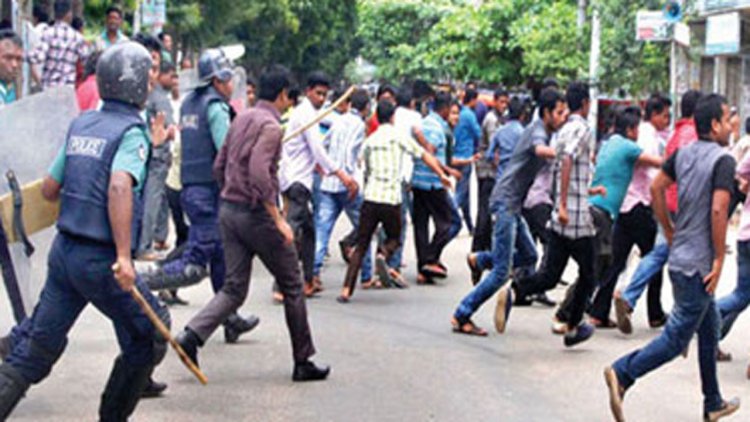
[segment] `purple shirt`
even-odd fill
[[[278,169],[283,131],[279,123],[280,113],[270,102],[260,100],[256,106],[238,115],[231,125],[224,144],[221,148],[214,164],[214,175],[222,188],[221,197],[229,201],[245,203],[254,206],[264,203],[276,203],[279,192]]]

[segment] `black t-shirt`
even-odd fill
[[[718,190],[724,190],[730,192],[734,192],[736,164],[735,159],[730,155],[726,155],[718,159],[714,167],[712,175],[712,181],[713,191]],[[667,159],[662,168],[665,173],[673,180],[678,183],[676,172],[676,158],[679,152],[679,148]]]

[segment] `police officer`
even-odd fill
[[[0,419],[5,420],[31,384],[39,382],[47,376],[67,344],[67,334],[78,316],[89,302],[113,321],[121,351],[115,362],[101,399],[99,417],[101,421],[125,421],[134,410],[149,376],[166,352],[166,344],[128,292],[136,287],[168,324],[168,314],[134,272],[131,256],[137,244],[142,210],[140,193],[147,174],[147,163],[151,147],[149,136],[140,112],[148,95],[151,58],[147,50],[134,42],[123,42],[104,52],[97,66],[97,81],[103,104],[101,110],[85,113],[71,123],[66,140],[43,183],[43,194],[47,200],[61,199],[58,232],[49,254],[47,279],[29,324],[28,335],[20,338],[0,368]],[[164,131],[155,130],[155,143],[163,142]],[[117,273],[112,273],[113,262],[120,266]]]
[[[233,62],[219,49],[208,49],[201,55],[198,65],[200,84],[184,101],[181,110],[181,140],[182,144],[181,179],[182,184],[181,203],[191,223],[186,248],[180,258],[165,264],[161,270],[147,274],[151,288],[161,283],[164,288],[174,288],[195,283],[206,276],[206,265],[210,268],[211,283],[215,293],[221,290],[225,277],[224,253],[218,223],[219,197],[220,189],[213,175],[213,164],[219,150],[223,144],[230,125],[230,107],[228,103],[233,91]],[[255,315],[245,319],[233,313],[225,323],[225,340],[229,343],[236,342],[240,334],[250,331],[258,325],[259,320]]]

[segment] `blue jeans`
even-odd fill
[[[633,275],[630,282],[622,294],[622,298],[627,302],[631,309],[634,309],[637,302],[647,287],[651,279],[662,271],[668,260],[670,248],[660,231],[656,244],[652,250],[642,258]]]
[[[33,314],[14,329],[11,336],[13,347],[5,362],[15,368],[27,382],[38,383],[46,377],[63,352],[67,343],[67,334],[87,304],[91,303],[113,322],[123,359],[132,366],[145,367],[153,365],[158,360],[156,346],[159,340],[151,323],[130,294],[122,290],[114,279],[111,266],[116,259],[114,247],[107,245],[58,234],[49,253],[47,279]],[[158,302],[139,278],[135,285],[155,311],[169,324],[167,311]]]
[[[738,267],[737,272],[738,276],[736,288],[728,295],[717,301],[717,307],[719,311],[721,319],[721,338],[724,338],[728,333],[739,315],[747,308],[750,303],[750,241],[737,241],[737,257]]]
[[[622,357],[612,365],[622,386],[627,389],[639,378],[675,358],[687,347],[694,334],[698,334],[698,355],[704,400],[704,411],[708,412],[717,410],[721,407],[722,399],[719,388],[716,370],[716,358],[719,334],[719,318],[714,298],[706,292],[703,277],[699,273],[689,276],[679,272],[669,271],[675,303],[667,323],[662,333],[645,347]]]
[[[467,229],[472,233],[474,229],[472,221],[470,203],[470,186],[472,170],[472,165],[466,165],[460,169],[462,175],[461,179],[456,184],[454,199],[456,206],[461,212]],[[455,231],[456,233],[460,232],[461,226],[460,218],[455,227],[456,222],[454,219],[454,226],[451,232]]]
[[[224,254],[218,220],[219,202],[219,188],[214,184],[207,184],[203,185],[188,185],[183,187],[181,194],[181,204],[190,222],[187,244],[185,251],[179,259],[167,263],[164,267],[165,272],[174,273],[180,273],[187,264],[202,266],[209,266],[212,288],[215,293],[219,291],[223,285],[226,271],[224,259]]]
[[[354,200],[350,200],[348,192],[343,192],[333,193],[321,191],[319,197],[319,204],[318,211],[316,215],[315,234],[316,243],[315,248],[315,258],[313,272],[314,276],[319,276],[328,247],[330,237],[336,222],[342,211],[345,212],[355,231],[359,226],[360,210],[363,200],[362,196],[357,196]],[[368,249],[363,262],[361,278],[364,281],[372,279],[372,262],[370,250]]]
[[[519,212],[509,212],[503,204],[495,208],[495,220],[493,240],[493,249],[489,252],[477,252],[477,265],[479,269],[493,268],[462,301],[456,310],[454,315],[459,321],[469,319],[482,304],[495,294],[506,282],[512,266],[516,268],[529,268],[535,266],[537,259],[536,246],[531,236],[527,225]]]

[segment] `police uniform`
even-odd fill
[[[180,174],[183,187],[181,195],[181,204],[190,221],[189,234],[186,248],[180,259],[166,264],[163,269],[165,274],[175,274],[182,273],[188,265],[203,267],[209,265],[213,292],[218,292],[224,284],[225,271],[224,254],[218,225],[219,189],[212,172],[214,160],[223,142],[229,127],[229,107],[225,99],[211,86],[197,89],[186,98],[181,108],[181,134],[182,150]]]
[[[47,376],[66,346],[68,333],[76,319],[89,302],[113,322],[121,351],[116,360],[102,398],[99,412],[101,421],[124,421],[132,412],[153,368],[163,357],[166,351],[165,340],[157,335],[151,323],[130,294],[119,287],[111,268],[117,257],[108,211],[108,195],[111,173],[126,172],[134,179],[133,209],[132,247],[136,248],[142,211],[140,192],[147,173],[147,163],[150,152],[150,142],[137,106],[121,101],[106,100],[101,110],[85,113],[72,122],[64,144],[50,169],[50,176],[61,185],[61,207],[57,226],[58,232],[49,253],[47,279],[32,316],[24,322],[11,352],[0,369],[0,419],[6,418],[30,384],[38,383]],[[107,56],[128,55],[142,67],[150,67],[150,55],[140,46],[127,45],[114,50]],[[142,281],[138,278],[135,285],[154,309],[168,322],[168,313],[157,301]]]

